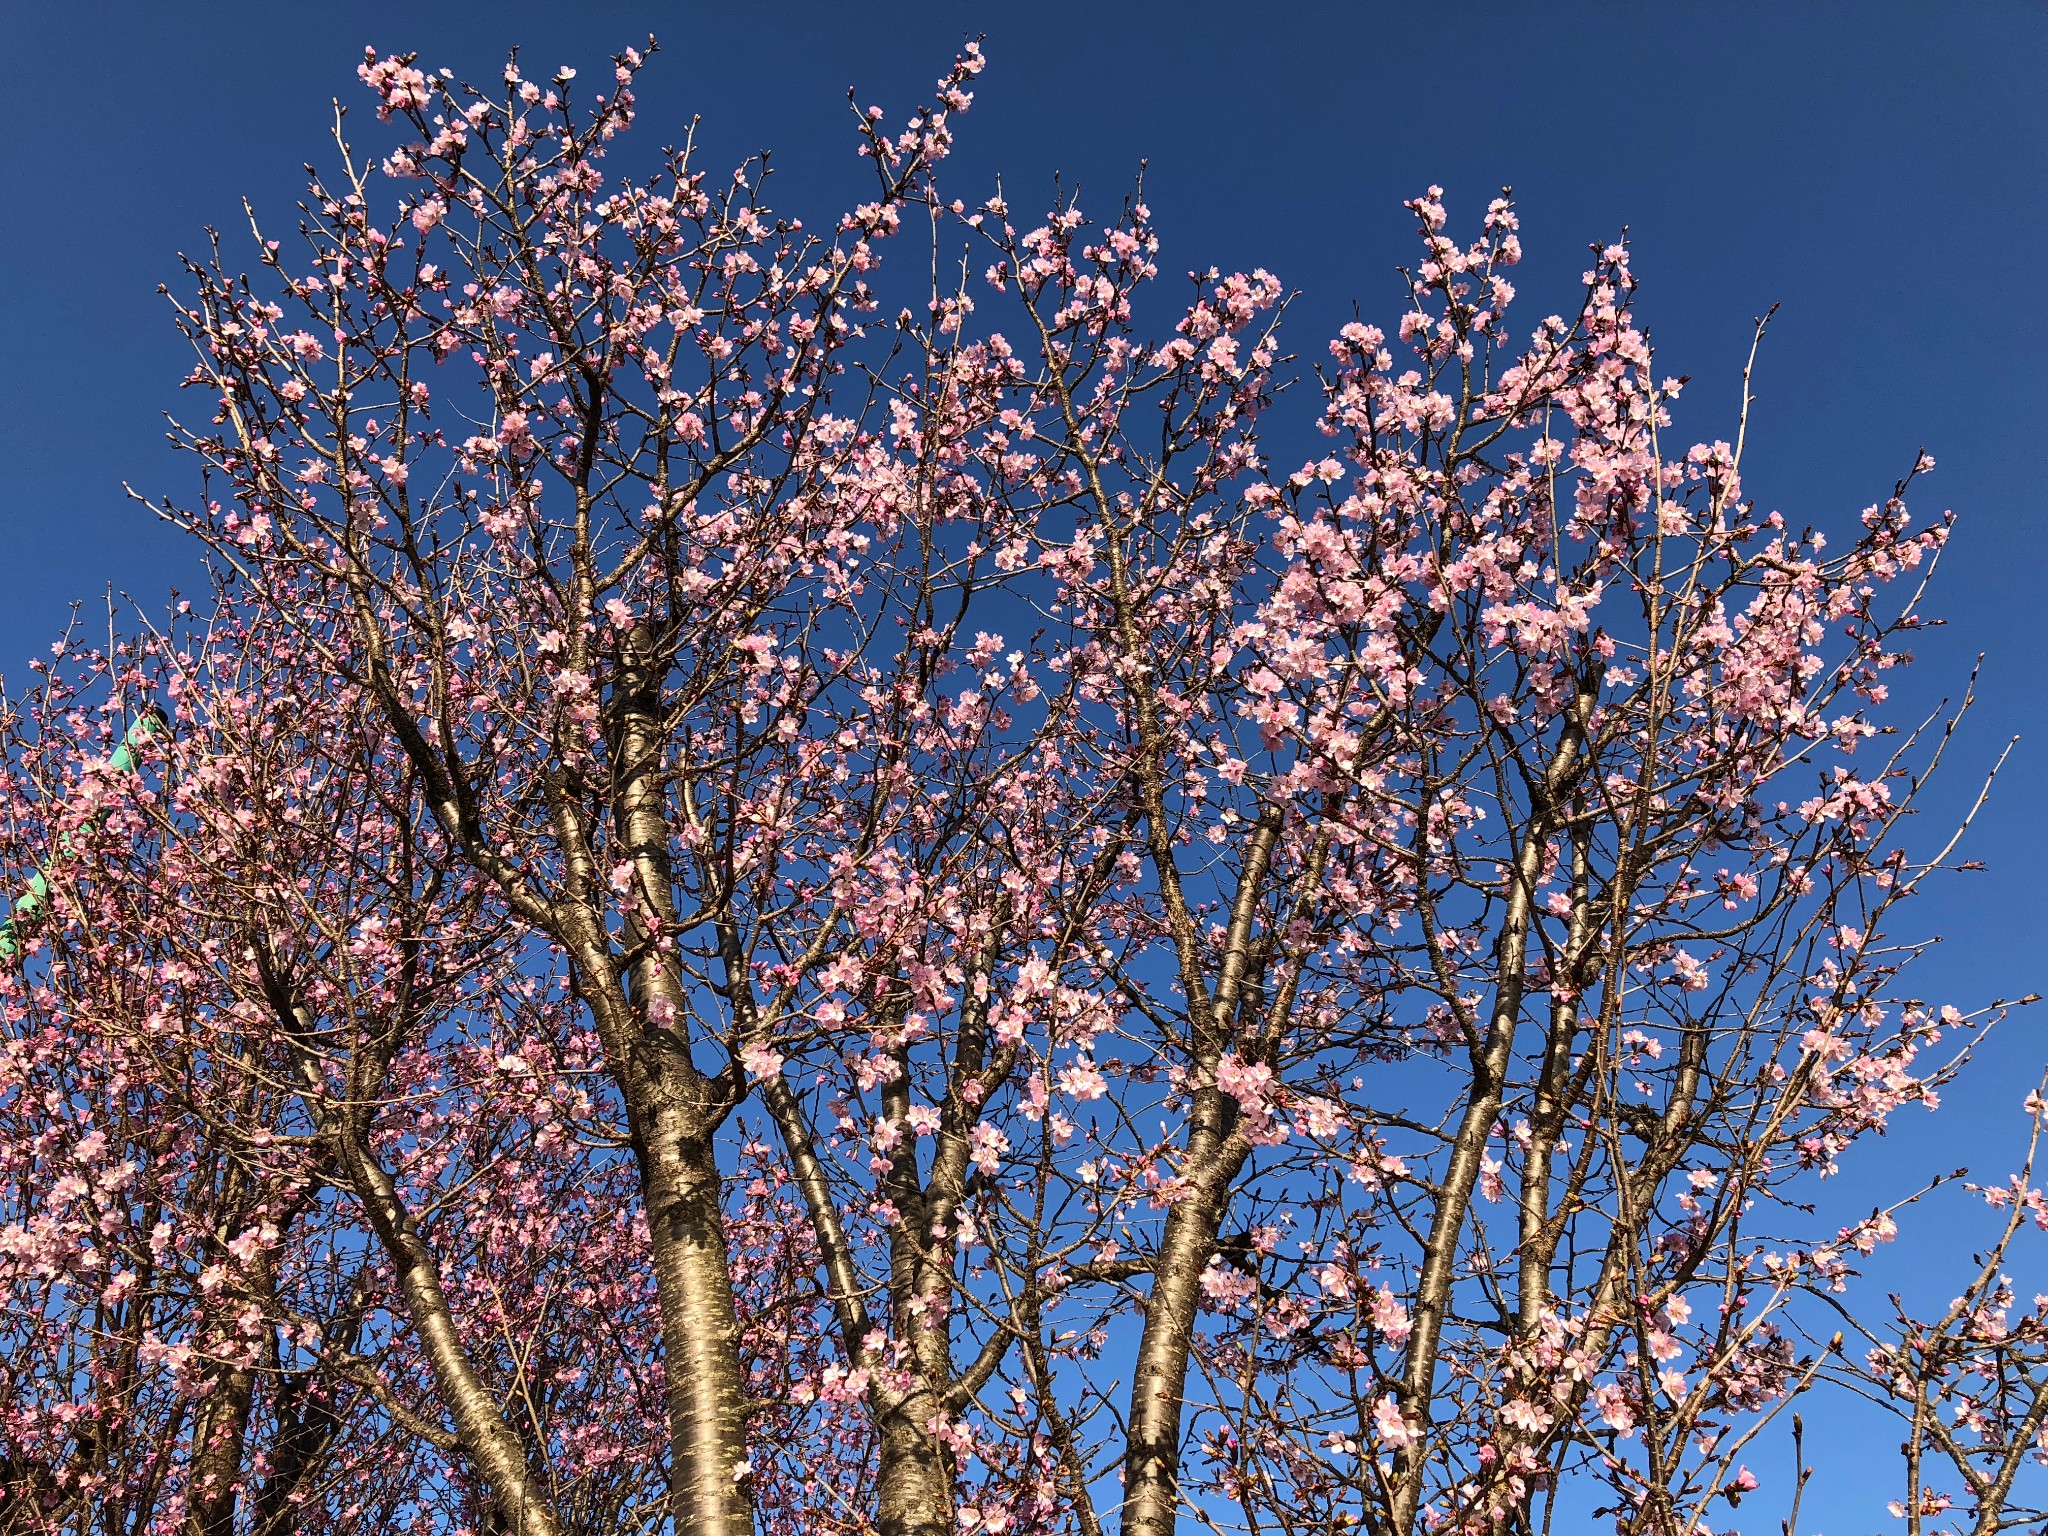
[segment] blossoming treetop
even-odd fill
[[[370,53],[382,152],[344,141],[290,248],[256,220],[252,276],[217,241],[179,304],[208,411],[183,430],[210,493],[162,506],[232,573],[214,632],[139,641],[45,693],[46,723],[100,679],[176,707],[165,796],[130,783],[15,992],[10,1136],[129,1172],[23,1208],[6,1241],[11,1285],[83,1276],[30,1311],[40,1404],[13,1431],[45,1500],[123,1498],[227,1533],[277,1513],[517,1530],[1173,1531],[1184,1516],[1292,1531],[1518,1530],[1599,1508],[1627,1531],[1683,1532],[1756,1487],[1743,1448],[1828,1367],[1799,1298],[1843,1288],[1895,1218],[1816,1228],[1800,1191],[1906,1105],[1929,1104],[1987,1016],[1917,1003],[1897,980],[1917,944],[1897,910],[1955,850],[1898,838],[1945,736],[1892,728],[1886,695],[1949,528],[1907,512],[1924,455],[1839,548],[1759,507],[1741,481],[1746,416],[1688,445],[1637,319],[1628,249],[1599,247],[1567,312],[1512,329],[1518,223],[1505,195],[1459,240],[1436,188],[1411,203],[1421,248],[1395,332],[1348,324],[1318,361],[1324,453],[1289,472],[1260,443],[1287,370],[1274,276],[1197,272],[1156,333],[1159,241],[1141,196],[1106,220],[942,196],[937,177],[982,58],[971,47],[902,128],[858,114],[875,196],[823,231],[769,211],[758,164],[714,181],[684,146],[639,178],[612,170],[642,54],[586,104],[572,71],[479,89]],[[148,1098],[120,1128],[28,1085],[70,1071]],[[2039,1388],[1971,1400],[2024,1455]],[[22,758],[50,781],[72,749],[45,732]],[[1994,1522],[2014,1479],[1962,1480]],[[156,1417],[113,1409],[147,1379]]]

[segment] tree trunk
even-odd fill
[[[877,1524],[881,1536],[949,1536],[954,1528],[954,1473],[942,1444],[928,1426],[944,1410],[936,1395],[921,1383],[881,1416]]]
[[[622,968],[587,893],[603,889],[573,804],[558,804],[558,822],[572,868],[574,946],[608,1056],[633,1116],[662,1322],[672,1460],[671,1513],[677,1530],[695,1536],[745,1536],[754,1526],[746,1460],[745,1385],[738,1357],[738,1326],[725,1237],[721,1179],[713,1141],[724,1114],[682,1039],[691,1004],[669,952],[676,923],[664,759],[666,741],[663,690],[670,659],[644,626],[629,631],[619,645],[609,724],[614,762],[613,823],[636,876],[624,912]],[[729,957],[728,985],[743,994],[752,985],[744,962]]]
[[[239,1489],[254,1394],[255,1372],[250,1366],[238,1364],[223,1368],[210,1395],[201,1403],[196,1414],[185,1526],[188,1536],[233,1536]]]
[[[724,1232],[720,1177],[709,1140],[690,1136],[683,1116],[672,1105],[658,1108],[646,1134],[642,1167],[666,1364],[666,1399],[674,1464],[671,1507],[675,1528],[692,1536],[751,1536],[753,1511],[746,1467],[745,1387],[738,1355],[738,1329]]]
[[[1188,1363],[1201,1299],[1201,1276],[1215,1253],[1233,1182],[1251,1149],[1240,1133],[1223,1129],[1232,1108],[1220,1090],[1211,1085],[1197,1091],[1194,1108],[1195,1127],[1187,1154],[1188,1188],[1168,1212],[1157,1258],[1133,1380],[1125,1465],[1125,1502],[1122,1528],[1127,1536],[1173,1536],[1177,1523],[1182,1415]]]

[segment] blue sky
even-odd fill
[[[1942,806],[1960,805],[2002,742],[2042,714],[2048,572],[2048,310],[2039,279],[2048,245],[2048,8],[2038,0],[1560,3],[1442,6],[1045,3],[1017,6],[583,4],[143,4],[0,0],[0,135],[0,673],[16,681],[64,624],[70,603],[116,586],[152,604],[195,576],[196,553],[122,493],[191,494],[196,480],[162,438],[186,359],[157,288],[211,222],[233,235],[243,195],[284,223],[308,160],[325,164],[332,97],[368,115],[353,70],[366,42],[485,78],[518,42],[533,65],[589,67],[654,32],[663,53],[643,79],[640,137],[667,141],[701,113],[709,165],[773,148],[776,206],[817,221],[863,190],[844,93],[901,110],[920,98],[965,36],[986,32],[989,58],[948,182],[971,198],[1000,170],[1014,206],[1042,206],[1056,172],[1105,213],[1148,158],[1147,193],[1167,243],[1163,268],[1264,265],[1302,293],[1290,334],[1305,355],[1353,309],[1386,322],[1402,307],[1393,268],[1414,249],[1401,199],[1439,182],[1462,229],[1504,183],[1516,188],[1530,259],[1518,280],[1529,317],[1570,305],[1587,243],[1629,229],[1660,369],[1692,376],[1678,425],[1690,437],[1729,437],[1752,317],[1783,304],[1762,362],[1746,485],[1794,522],[1831,526],[1881,498],[1923,444],[1940,462],[1919,507],[1963,517],[1934,606],[1946,616],[1900,702],[1933,704],[1986,652],[1980,704],[1953,758]],[[2048,988],[2048,739],[2028,737],[2015,754],[1973,843],[1990,872],[1944,887],[1921,915],[1946,941],[1924,970],[1928,995],[1966,1005]],[[2014,1019],[1946,1114],[1900,1127],[1876,1164],[1850,1170],[1845,1198],[2018,1145],[2018,1099],[2048,1057],[2041,1019]],[[1938,1270],[1947,1218],[1926,1229],[1890,1283]]]

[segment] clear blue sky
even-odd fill
[[[189,495],[195,478],[162,440],[186,357],[156,290],[209,221],[233,232],[244,194],[283,223],[309,159],[324,164],[332,97],[368,113],[353,71],[366,42],[485,79],[517,42],[533,64],[590,67],[653,31],[664,51],[643,79],[640,139],[670,140],[701,113],[709,165],[773,148],[776,205],[816,221],[864,187],[846,127],[845,89],[900,110],[918,100],[965,36],[985,31],[990,58],[948,182],[969,197],[1000,169],[1013,205],[1038,206],[1057,171],[1106,212],[1144,157],[1168,268],[1264,265],[1304,294],[1291,333],[1305,354],[1358,303],[1370,319],[1399,314],[1393,267],[1413,251],[1402,199],[1435,181],[1467,221],[1503,183],[1515,186],[1531,259],[1517,283],[1532,314],[1569,305],[1586,243],[1629,227],[1660,365],[1693,376],[1679,428],[1697,437],[1728,436],[1752,316],[1783,303],[1763,364],[1746,485],[1793,521],[1829,526],[1881,497],[1923,444],[1940,462],[1919,505],[1963,515],[1935,607],[1947,616],[1906,696],[1931,703],[1987,652],[1981,705],[1954,759],[1945,804],[1961,801],[2004,737],[2042,726],[2048,597],[2048,298],[2048,5],[2041,0],[1541,3],[1434,6],[1042,0],[1027,6],[630,3],[348,4],[0,0],[0,673],[19,681],[79,600],[114,585],[152,602],[193,575],[196,553],[125,499],[120,486]],[[1946,943],[1924,973],[1927,994],[1964,1005],[2048,988],[2048,729],[2023,741],[1974,842],[1992,869],[1924,904]],[[2043,1019],[2017,1018],[1950,1114],[1903,1126],[1883,1151],[1891,1173],[1997,1155],[2021,1130],[2016,1102],[2048,1056]],[[1854,1196],[1881,1189],[1876,1167],[1850,1172]],[[1933,1269],[1936,1246],[1900,1258]]]

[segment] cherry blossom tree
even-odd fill
[[[1894,1295],[1888,1324],[1851,1323],[1865,1351],[1844,1361],[1844,1371],[1857,1390],[1895,1412],[1904,1423],[1905,1489],[1890,1511],[1913,1536],[1942,1527],[1929,1522],[1954,1509],[1954,1528],[1981,1535],[2040,1526],[2045,1516],[2021,1477],[2030,1465],[2048,1464],[2048,1296],[2024,1294],[2011,1272],[2031,1227],[2048,1233],[2048,1196],[2033,1182],[2048,1110],[2039,1087],[2023,1100],[2031,1131],[2019,1170],[2002,1184],[1969,1187],[2004,1218],[1958,1294],[1938,1316],[1917,1316]],[[2038,1260],[2023,1272],[2039,1274]]]
[[[663,1460],[620,1452],[662,1440],[646,1238],[617,1104],[590,1089],[592,1043],[480,882],[451,885],[410,770],[359,698],[335,686],[276,611],[245,618],[224,596],[199,632],[121,642],[50,678],[15,721],[16,850],[65,850],[42,885],[45,909],[17,921],[24,968],[10,978],[8,1272],[19,1330],[9,1351],[10,1521],[22,1530],[286,1531],[319,1519],[350,1529],[490,1520],[491,1496],[442,1419],[441,1396],[471,1386],[432,1357],[433,1328],[461,1330],[470,1371],[510,1385],[504,1425],[544,1482],[549,1505],[579,1529],[636,1530],[658,1522],[667,1497]],[[740,1354],[758,1389],[816,1375],[797,1277],[813,1264],[794,1205],[758,1143],[736,1151],[756,1190],[729,1230]],[[128,763],[105,762],[108,722],[140,708],[153,729],[129,733]]]
[[[260,667],[212,669],[210,646],[252,639],[223,609],[212,630],[174,648],[153,636],[85,654],[67,637],[72,658],[10,715],[9,856],[30,869],[58,850],[38,884],[41,900],[16,905],[17,969],[6,976],[8,1271],[12,1304],[6,1430],[11,1528],[232,1530],[240,1502],[258,1529],[281,1529],[333,1479],[389,1464],[343,1383],[309,1367],[331,1344],[352,1355],[371,1320],[346,1276],[358,1267],[347,1232],[328,1219],[315,1166],[276,1150],[293,1144],[291,1116],[252,1058],[233,992],[221,985],[222,954],[239,955],[267,934],[241,919],[253,888],[227,885],[193,861],[265,841],[269,879],[290,879],[306,839],[352,823],[344,803],[331,824],[263,816],[274,770],[304,775],[287,736],[256,752],[246,730],[252,697],[270,693],[282,713],[318,689],[317,673],[292,686]],[[377,1477],[376,1495],[403,1502],[405,1478]],[[162,835],[172,803],[188,836],[169,846]],[[362,779],[326,778],[300,808]],[[125,717],[157,728],[128,730],[124,749],[109,755]],[[184,707],[203,679],[206,716]],[[257,695],[232,687],[262,678]]]
[[[1923,941],[1901,908],[1958,850],[1905,837],[1959,710],[1900,727],[1888,697],[1950,525],[1908,512],[1924,454],[1836,545],[1759,504],[1742,483],[1750,399],[1692,443],[1638,321],[1628,248],[1596,246],[1574,301],[1527,331],[1509,325],[1519,226],[1505,194],[1459,239],[1437,189],[1410,203],[1421,246],[1398,321],[1344,326],[1317,361],[1319,452],[1280,461],[1285,286],[1269,273],[1198,272],[1169,300],[1142,191],[1105,219],[941,195],[938,175],[982,58],[971,46],[903,125],[855,113],[874,198],[820,230],[769,210],[760,162],[714,179],[687,143],[636,177],[612,169],[645,54],[621,53],[601,93],[512,64],[489,90],[371,51],[375,149],[343,132],[289,250],[263,218],[192,263],[179,308],[206,411],[180,430],[208,485],[159,509],[203,542],[224,582],[204,641],[129,641],[46,690],[20,740],[18,865],[76,847],[24,955],[6,1099],[15,1316],[27,1317],[11,1441],[53,1468],[68,1423],[120,1424],[133,1452],[63,1485],[222,1534],[292,1517],[513,1531],[1173,1532],[1183,1519],[1290,1532],[1518,1531],[1599,1517],[1630,1533],[1699,1532],[1759,1486],[1745,1458],[1835,1358],[1801,1341],[1895,1219],[1818,1224],[1812,1189],[1905,1107],[1930,1106],[1999,1008],[1928,1005],[1902,979]],[[2009,1231],[1956,1314],[1877,1346],[1866,1385],[1907,1396],[1923,1450],[1956,1361],[1997,1358],[1971,1409],[1996,1429],[1957,1468],[1996,1530],[2041,1411],[2025,1326],[1990,1340]],[[148,702],[165,710],[161,773],[108,780],[103,737]],[[80,1169],[55,1210],[28,1171],[60,1143]],[[120,1256],[168,1220],[151,1272]]]

